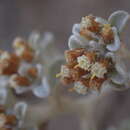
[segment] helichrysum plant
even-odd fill
[[[56,76],[61,78],[61,82],[66,85],[74,84],[72,85],[75,86],[69,90],[73,91],[73,90],[77,92],[77,93],[85,95],[88,91],[99,90],[105,85],[109,83],[111,87],[118,89],[122,89],[130,87],[128,83],[129,79],[129,75],[125,70],[125,66],[123,63],[119,63],[119,57],[116,53],[120,48],[122,43],[121,34],[121,33],[127,22],[130,17],[128,13],[124,11],[115,11],[108,19],[108,20],[96,16],[90,15],[83,17],[82,18],[80,23],[74,24],[72,30],[72,34],[69,39],[68,42],[69,50],[65,51],[65,54],[66,64],[65,64],[61,66],[61,72]]]

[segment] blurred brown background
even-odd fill
[[[90,14],[90,13],[96,15],[101,16],[106,18],[113,12],[117,10],[125,10],[129,12],[130,14],[130,0],[0,0],[0,44],[1,48],[7,48],[9,49],[11,42],[16,36],[20,36],[27,37],[31,31],[36,30],[38,30],[42,32],[46,31],[50,31],[54,33],[56,38],[56,43],[57,47],[64,49],[68,48],[67,47],[67,40],[71,32],[72,27],[73,23],[79,22],[81,18],[81,16],[84,16]],[[50,130],[79,130],[79,126],[77,125],[78,119],[77,120],[73,113],[72,115],[66,115],[62,117],[57,118],[50,122],[51,126],[50,124],[48,128]],[[128,36],[129,29],[129,25],[125,33],[125,41],[129,42],[130,40]]]

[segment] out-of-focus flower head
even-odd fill
[[[6,101],[4,104],[0,104],[0,129],[3,130],[14,130],[18,129],[16,130],[23,128],[24,126],[24,119],[26,115],[27,109],[27,104],[24,102],[19,102],[14,105],[12,106],[14,107],[9,107],[7,103],[6,105]]]
[[[49,34],[44,38],[48,37],[48,41],[47,40],[42,43],[38,43],[38,41],[36,41],[35,42],[37,42],[37,48],[34,46],[34,40],[33,43],[28,43],[31,42],[32,38],[28,41],[25,40],[20,38],[16,38],[14,41],[13,46],[14,50],[13,52],[1,51],[0,54],[0,74],[1,86],[14,89],[17,94],[21,94],[28,91],[32,90],[33,93],[38,97],[45,97],[49,95],[50,91],[50,90],[45,70],[44,63],[42,58],[41,58],[44,54],[44,50],[46,50],[46,44],[51,44],[49,43],[43,43],[45,42],[49,42],[49,40],[52,40],[50,34]]]

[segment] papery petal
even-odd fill
[[[100,17],[96,17],[95,21],[102,24],[108,24],[108,21]]]
[[[43,50],[45,54],[47,50],[48,51],[47,47],[48,49],[54,41],[54,37],[52,33],[50,32],[45,32],[42,36],[41,34],[37,32],[33,32],[29,39],[30,45],[32,46],[35,51],[36,49],[36,55],[40,56],[44,56],[41,54],[43,54]]]
[[[117,72],[121,75],[125,77],[128,77],[127,69],[124,63],[120,61],[121,62],[117,62],[115,66]]]
[[[40,38],[40,33],[35,31],[36,32],[32,32],[29,37],[28,41],[31,46],[36,49],[37,49],[39,40]]]
[[[49,44],[53,44],[54,42],[54,37],[53,33],[49,32],[45,32],[44,35],[43,39],[41,40],[41,44],[45,49]]]
[[[18,86],[14,88],[16,93],[19,94],[26,93],[24,92],[30,91],[37,86],[33,85],[31,86]]]
[[[71,35],[68,41],[68,45],[70,49],[81,48],[82,48],[82,47],[79,40],[78,39],[75,35]]]
[[[80,24],[74,24],[72,28],[72,33],[75,35],[79,35],[80,29]]]
[[[105,50],[103,45],[102,45],[97,42],[92,40],[92,41],[89,42],[89,48],[93,49],[91,50],[96,50],[101,52],[103,54]]]
[[[115,57],[114,53],[111,52],[107,52],[105,55],[106,58],[111,58],[114,63],[116,62],[116,55]]]
[[[111,85],[109,81],[110,80],[105,80],[107,81],[103,82],[103,84],[102,84],[100,92],[102,93],[106,92],[111,91]]]
[[[23,62],[22,64],[21,62],[20,68],[19,66],[18,73],[22,76],[23,76],[27,74],[27,70],[31,67],[32,67],[32,65],[25,62]]]
[[[7,76],[0,76],[0,87],[7,87],[8,83],[8,81],[9,77]]]
[[[42,77],[41,78],[46,74],[44,74],[43,65],[41,64],[36,64],[36,68],[38,69],[38,77]]]
[[[35,96],[40,97],[38,98],[43,98],[47,97],[50,93],[50,87],[46,78],[44,78],[41,85],[37,87],[32,90]]]
[[[0,88],[0,104],[5,104],[7,97],[7,95],[8,93],[6,88]]]
[[[121,33],[127,22],[130,17],[130,16],[127,12],[120,10],[118,11],[117,11],[111,14],[111,15],[108,19],[108,21],[111,25],[116,27],[118,32]]]
[[[20,102],[16,104],[14,108],[14,112],[15,112],[18,119],[22,119],[25,118],[25,117],[27,110],[28,105],[24,102]]]
[[[74,24],[72,30],[72,32],[74,35],[78,40],[80,45],[83,46],[83,47],[88,45],[89,41],[90,40],[88,40],[82,36],[80,34],[80,24]]]
[[[112,75],[111,79],[113,83],[114,82],[116,84],[122,85],[123,84],[127,81],[126,80],[123,76],[119,74],[114,74],[116,75]]]
[[[114,26],[112,29],[114,33],[114,42],[111,44],[107,45],[107,47],[106,48],[110,51],[117,51],[120,47],[121,42],[119,36],[117,32],[117,30]]]

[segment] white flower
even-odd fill
[[[77,93],[85,95],[87,92],[87,87],[84,85],[79,81],[77,82],[75,82],[74,87],[74,89]]]
[[[78,66],[79,67],[85,70],[89,70],[92,64],[90,62],[89,58],[84,55],[81,56],[77,58]]]
[[[96,63],[92,65],[91,70],[92,77],[95,76],[99,78],[103,78],[105,73],[107,73],[107,69],[101,64],[97,62]]]

